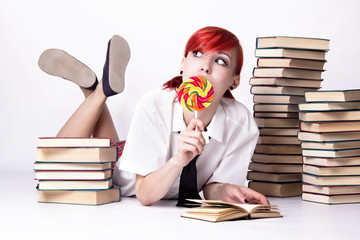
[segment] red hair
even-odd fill
[[[222,28],[216,27],[205,27],[195,32],[189,39],[186,45],[184,53],[184,57],[186,57],[188,53],[194,51],[207,52],[211,52],[227,50],[234,48],[237,48],[238,52],[238,60],[236,66],[235,73],[236,75],[240,74],[242,68],[243,62],[243,53],[242,48],[238,39],[234,34]],[[177,76],[163,84],[163,89],[173,90],[177,91],[182,82],[182,76]],[[234,97],[228,89],[223,96],[234,100]]]

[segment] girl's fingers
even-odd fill
[[[187,129],[195,130],[196,129],[201,132],[205,130],[205,126],[203,122],[199,119],[195,118],[193,118],[190,122],[188,126],[187,125]]]

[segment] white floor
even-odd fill
[[[36,181],[33,180],[33,173],[0,172],[1,195],[0,214],[0,233],[1,239],[24,239],[28,240],[57,239],[132,239],[251,239],[359,239],[358,230],[360,222],[360,204],[333,205],[333,206],[302,201],[300,197],[286,198],[269,198],[270,202],[279,206],[283,218],[277,219],[266,219],[246,221],[237,221],[217,223],[210,223],[196,220],[181,218],[180,216],[184,209],[175,206],[175,201],[162,201],[150,207],[141,206],[135,198],[123,198],[122,202],[96,206],[88,206],[61,204],[53,204],[37,203]]]

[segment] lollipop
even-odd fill
[[[195,76],[188,79],[181,84],[178,90],[178,100],[184,109],[191,111],[195,111],[195,117],[197,117],[197,112],[203,110],[210,105],[213,99],[214,91],[212,86],[210,82],[204,78]]]

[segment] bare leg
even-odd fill
[[[109,111],[106,105],[106,101],[107,97],[103,94],[102,83],[101,81],[97,86],[95,90],[90,90],[81,88],[85,96],[85,100],[83,102],[79,107],[68,120],[58,133],[57,137],[101,137],[110,137],[113,142],[119,140],[114,124]]]

